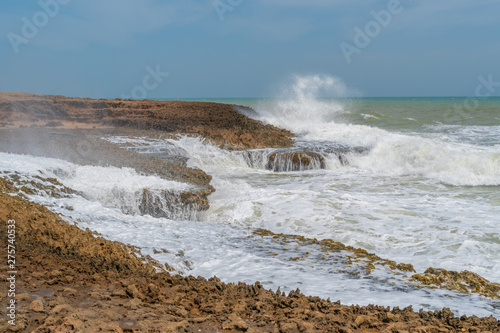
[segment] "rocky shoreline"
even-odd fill
[[[0,321],[0,330],[4,332],[100,332],[264,332],[499,332],[500,322],[494,318],[457,317],[449,310],[415,312],[412,308],[393,309],[372,305],[364,307],[348,306],[315,297],[306,297],[297,290],[288,294],[266,290],[257,282],[253,285],[241,284],[226,284],[215,278],[208,279],[173,275],[153,261],[142,258],[136,250],[121,243],[109,241],[69,224],[43,206],[28,201],[21,196],[11,196],[19,191],[11,183],[0,178],[0,219],[5,226],[8,220],[16,220],[18,256],[19,260],[16,284],[16,326],[10,326],[4,312]],[[0,279],[6,281],[7,268],[3,262]],[[4,289],[0,301],[4,305],[8,300]],[[3,227],[0,237],[3,241],[8,237]]]
[[[27,188],[13,175],[2,174],[0,178],[0,219],[4,227],[9,219],[16,221],[16,245],[19,259],[16,289],[17,312],[16,326],[9,325],[3,308],[0,320],[0,331],[73,332],[380,332],[500,332],[500,323],[496,318],[456,317],[447,309],[433,312],[371,306],[348,306],[315,297],[306,297],[297,290],[288,294],[266,290],[259,284],[225,284],[216,278],[184,277],[171,273],[169,268],[141,255],[135,248],[102,238],[88,230],[80,230],[43,206],[29,201],[25,195]],[[0,151],[64,159],[76,164],[130,167],[142,173],[190,184],[192,189],[178,193],[162,193],[175,206],[187,207],[189,211],[208,210],[208,196],[215,190],[210,183],[211,177],[201,170],[190,168],[178,157],[144,155],[131,150],[117,149],[120,145],[101,139],[105,136],[128,136],[163,138],[184,135],[200,136],[226,149],[282,148],[291,146],[293,134],[269,125],[264,125],[235,111],[233,106],[213,103],[118,100],[98,100],[0,92]],[[422,284],[448,283],[456,290],[466,281],[480,281],[477,276],[454,276],[454,272],[435,271],[413,277]],[[273,154],[268,169],[282,171],[275,162],[284,157],[306,169],[315,162],[321,167],[321,157],[307,152]],[[144,192],[143,214],[163,214],[155,210],[154,200]],[[263,236],[307,242],[315,241],[294,236],[276,235],[264,230],[257,230]],[[336,251],[343,244],[321,241],[325,251]],[[6,228],[1,228],[0,235],[4,249],[7,237]],[[1,280],[6,281],[7,263],[2,262]],[[485,292],[498,292],[496,284],[483,285],[488,288]],[[394,264],[397,269],[411,271],[411,267]],[[2,290],[0,302],[7,304],[6,293]],[[351,249],[355,253],[370,258],[371,254]],[[47,181],[60,187],[56,179]]]
[[[227,149],[250,149],[275,147],[279,148],[292,146],[293,133],[270,125],[264,125],[235,111],[235,107],[231,105],[203,102],[132,100],[116,99],[112,100],[81,98],[73,98],[61,96],[37,95],[22,93],[0,93],[0,127],[27,127],[112,128],[119,127],[146,130],[155,130],[170,134],[180,134],[203,137]]]

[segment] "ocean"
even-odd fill
[[[410,277],[416,273],[394,270],[363,255],[354,255],[349,249],[330,251],[320,244],[323,239],[366,250],[381,258],[412,265],[419,275],[430,267],[454,271],[471,271],[492,282],[500,282],[500,98],[484,98],[471,105],[471,98],[369,98],[325,97],[306,84],[294,86],[285,97],[269,99],[213,99],[209,101],[249,106],[257,112],[250,117],[296,132],[295,150],[316,152],[324,158],[324,169],[318,166],[299,171],[276,172],[266,169],[266,159],[275,149],[263,149],[244,152],[223,150],[198,138],[163,139],[143,137],[110,136],[105,139],[146,154],[174,154],[186,157],[188,166],[202,169],[213,176],[212,184],[216,190],[210,197],[210,210],[194,214],[181,214],[171,219],[141,215],[138,209],[140,194],[144,188],[154,191],[188,189],[190,185],[139,174],[133,169],[98,166],[83,166],[57,159],[0,153],[0,173],[17,172],[21,179],[42,181],[35,176],[54,177],[77,192],[71,195],[29,194],[30,199],[45,205],[81,228],[88,228],[110,239],[138,246],[143,254],[168,264],[179,274],[207,277],[217,276],[224,282],[260,282],[265,288],[287,292],[299,288],[303,294],[338,300],[345,304],[397,306],[431,310],[447,307],[457,314],[500,317],[500,301],[491,297],[422,285]],[[334,153],[340,147],[346,150],[342,160]]]

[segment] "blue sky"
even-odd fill
[[[339,78],[353,91],[363,96],[473,96],[479,77],[491,75],[495,90],[492,95],[500,95],[500,0],[386,1],[366,0],[136,0],[41,0],[37,1],[3,1],[0,7],[0,90],[99,98],[134,96],[152,98],[272,97],[276,85],[285,82],[293,75],[322,74]],[[150,71],[163,73],[152,77]]]

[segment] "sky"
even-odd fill
[[[482,90],[493,96],[500,96],[500,1],[496,0],[387,0],[130,0],[35,0],[31,1],[2,1],[0,5],[0,91],[10,91],[98,98],[237,98],[272,97],[277,86],[290,84],[293,77],[317,74],[337,78],[356,96],[374,97],[453,96],[474,96],[482,78],[488,82]]]

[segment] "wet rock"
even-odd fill
[[[437,269],[430,267],[422,274],[416,274],[412,275],[411,279],[425,285],[436,285],[450,290],[454,290],[468,294],[470,292],[493,298],[500,299],[500,284],[498,283],[490,282],[477,274],[469,271],[455,272],[457,271],[448,271],[444,269]]]
[[[163,217],[171,219],[196,219],[195,217],[197,212],[207,210],[209,207],[207,195],[211,193],[211,191],[195,190],[180,192],[169,191],[153,192],[148,189],[144,189],[143,191],[141,200],[138,208],[142,215],[148,214],[154,217]]]
[[[348,306],[315,297],[306,297],[296,290],[288,297],[282,292],[273,292],[262,288],[260,284],[250,285],[242,283],[223,283],[217,278],[208,279],[173,275],[163,271],[157,272],[151,264],[144,261],[133,248],[117,242],[111,242],[67,223],[43,206],[32,203],[23,198],[6,194],[10,184],[0,177],[0,221],[16,220],[16,244],[23,252],[23,271],[38,273],[30,275],[30,280],[18,279],[16,287],[20,295],[43,295],[46,309],[51,309],[49,317],[24,305],[20,311],[16,328],[20,332],[96,332],[102,331],[149,332],[221,332],[223,327],[232,327],[229,331],[266,332],[293,331],[306,332],[461,332],[500,332],[500,323],[496,318],[456,317],[447,309],[431,312],[415,312],[409,307],[403,309],[372,306]],[[263,237],[275,237],[281,241],[306,242],[333,251],[341,249],[352,251],[354,257],[377,259],[373,255],[346,246],[294,236],[278,235],[260,230]],[[74,296],[61,298],[62,286],[46,284],[54,270],[64,271],[63,277],[71,273],[75,278],[70,288],[78,291]],[[13,330],[7,324],[5,318],[0,318],[0,331]],[[108,296],[98,300],[88,295],[102,293]],[[145,299],[131,298],[137,292],[146,294]],[[6,228],[0,228],[0,239],[6,239]],[[7,296],[0,294],[0,303],[6,304]],[[158,292],[158,298],[148,297]],[[121,327],[112,324],[117,321]]]
[[[302,152],[288,152],[275,152],[271,153],[268,157],[268,161],[266,167],[268,169],[276,172],[299,171],[319,169],[325,169],[325,164],[324,157],[318,153],[312,152],[300,151]]]

